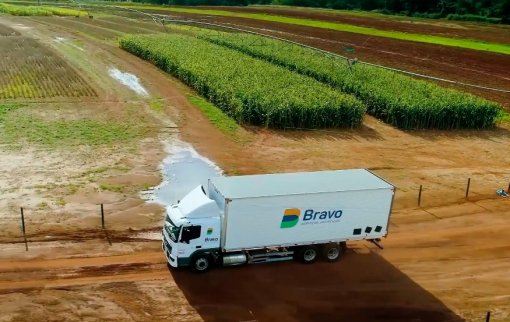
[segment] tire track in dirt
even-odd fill
[[[37,242],[37,243],[44,242],[55,242],[64,241],[81,242],[93,240],[105,240],[111,243],[114,242],[118,243],[121,242],[147,242],[154,241],[156,239],[148,238],[146,234],[157,233],[161,233],[161,229],[159,227],[155,229],[131,231],[112,231],[96,229],[60,232],[53,231],[45,232],[40,232],[33,234],[27,234],[28,243]],[[20,234],[20,237],[0,237],[0,244],[18,244],[25,243]]]
[[[92,284],[104,284],[124,282],[150,281],[155,280],[166,280],[167,284],[170,275],[166,267],[158,271],[145,272],[139,273],[123,274],[103,276],[99,276],[58,279],[45,279],[24,281],[12,282],[0,282],[0,294],[32,290],[38,290],[52,288],[62,288],[76,286],[80,286]]]
[[[112,256],[57,259],[8,261],[8,260],[0,261],[0,293],[7,293],[24,290],[28,290],[67,287],[80,285],[112,283],[169,279],[170,275],[162,252],[145,252],[136,254]]]
[[[27,270],[46,269],[96,267],[102,265],[110,265],[132,263],[150,263],[157,264],[165,262],[163,252],[149,252],[151,253],[146,253],[127,255],[96,257],[85,257],[64,259],[38,260],[24,260],[14,261],[6,260],[0,261],[0,273],[12,271]]]

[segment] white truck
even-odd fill
[[[330,262],[337,261],[345,249],[345,242],[351,240],[366,240],[377,242],[387,235],[395,188],[392,184],[365,169],[221,177],[209,179],[207,188],[199,185],[176,204],[168,207],[164,222],[162,247],[169,265],[173,267],[189,266],[196,271],[203,272],[215,264],[224,266],[297,259],[305,263],[312,263],[319,257]]]

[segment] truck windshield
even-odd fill
[[[177,242],[180,229],[180,226],[176,226],[171,220],[168,215],[166,219],[167,223],[166,225],[165,223],[165,228],[172,241]]]

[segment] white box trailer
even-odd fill
[[[199,271],[206,271],[212,263],[227,265],[284,260],[297,258],[309,264],[321,255],[328,261],[336,261],[345,249],[345,242],[349,240],[364,240],[377,241],[387,235],[395,187],[366,169],[343,170],[210,178],[207,189],[198,187],[187,195],[181,202],[168,208],[163,233],[163,247],[169,263],[173,267],[190,266]]]

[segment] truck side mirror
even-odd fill
[[[201,227],[202,226],[188,226],[183,228],[181,235],[180,242],[189,244],[191,240],[195,239],[200,237]]]
[[[189,235],[190,237],[190,231],[188,227],[184,227],[181,234],[180,242],[183,243],[189,244],[190,240]]]

